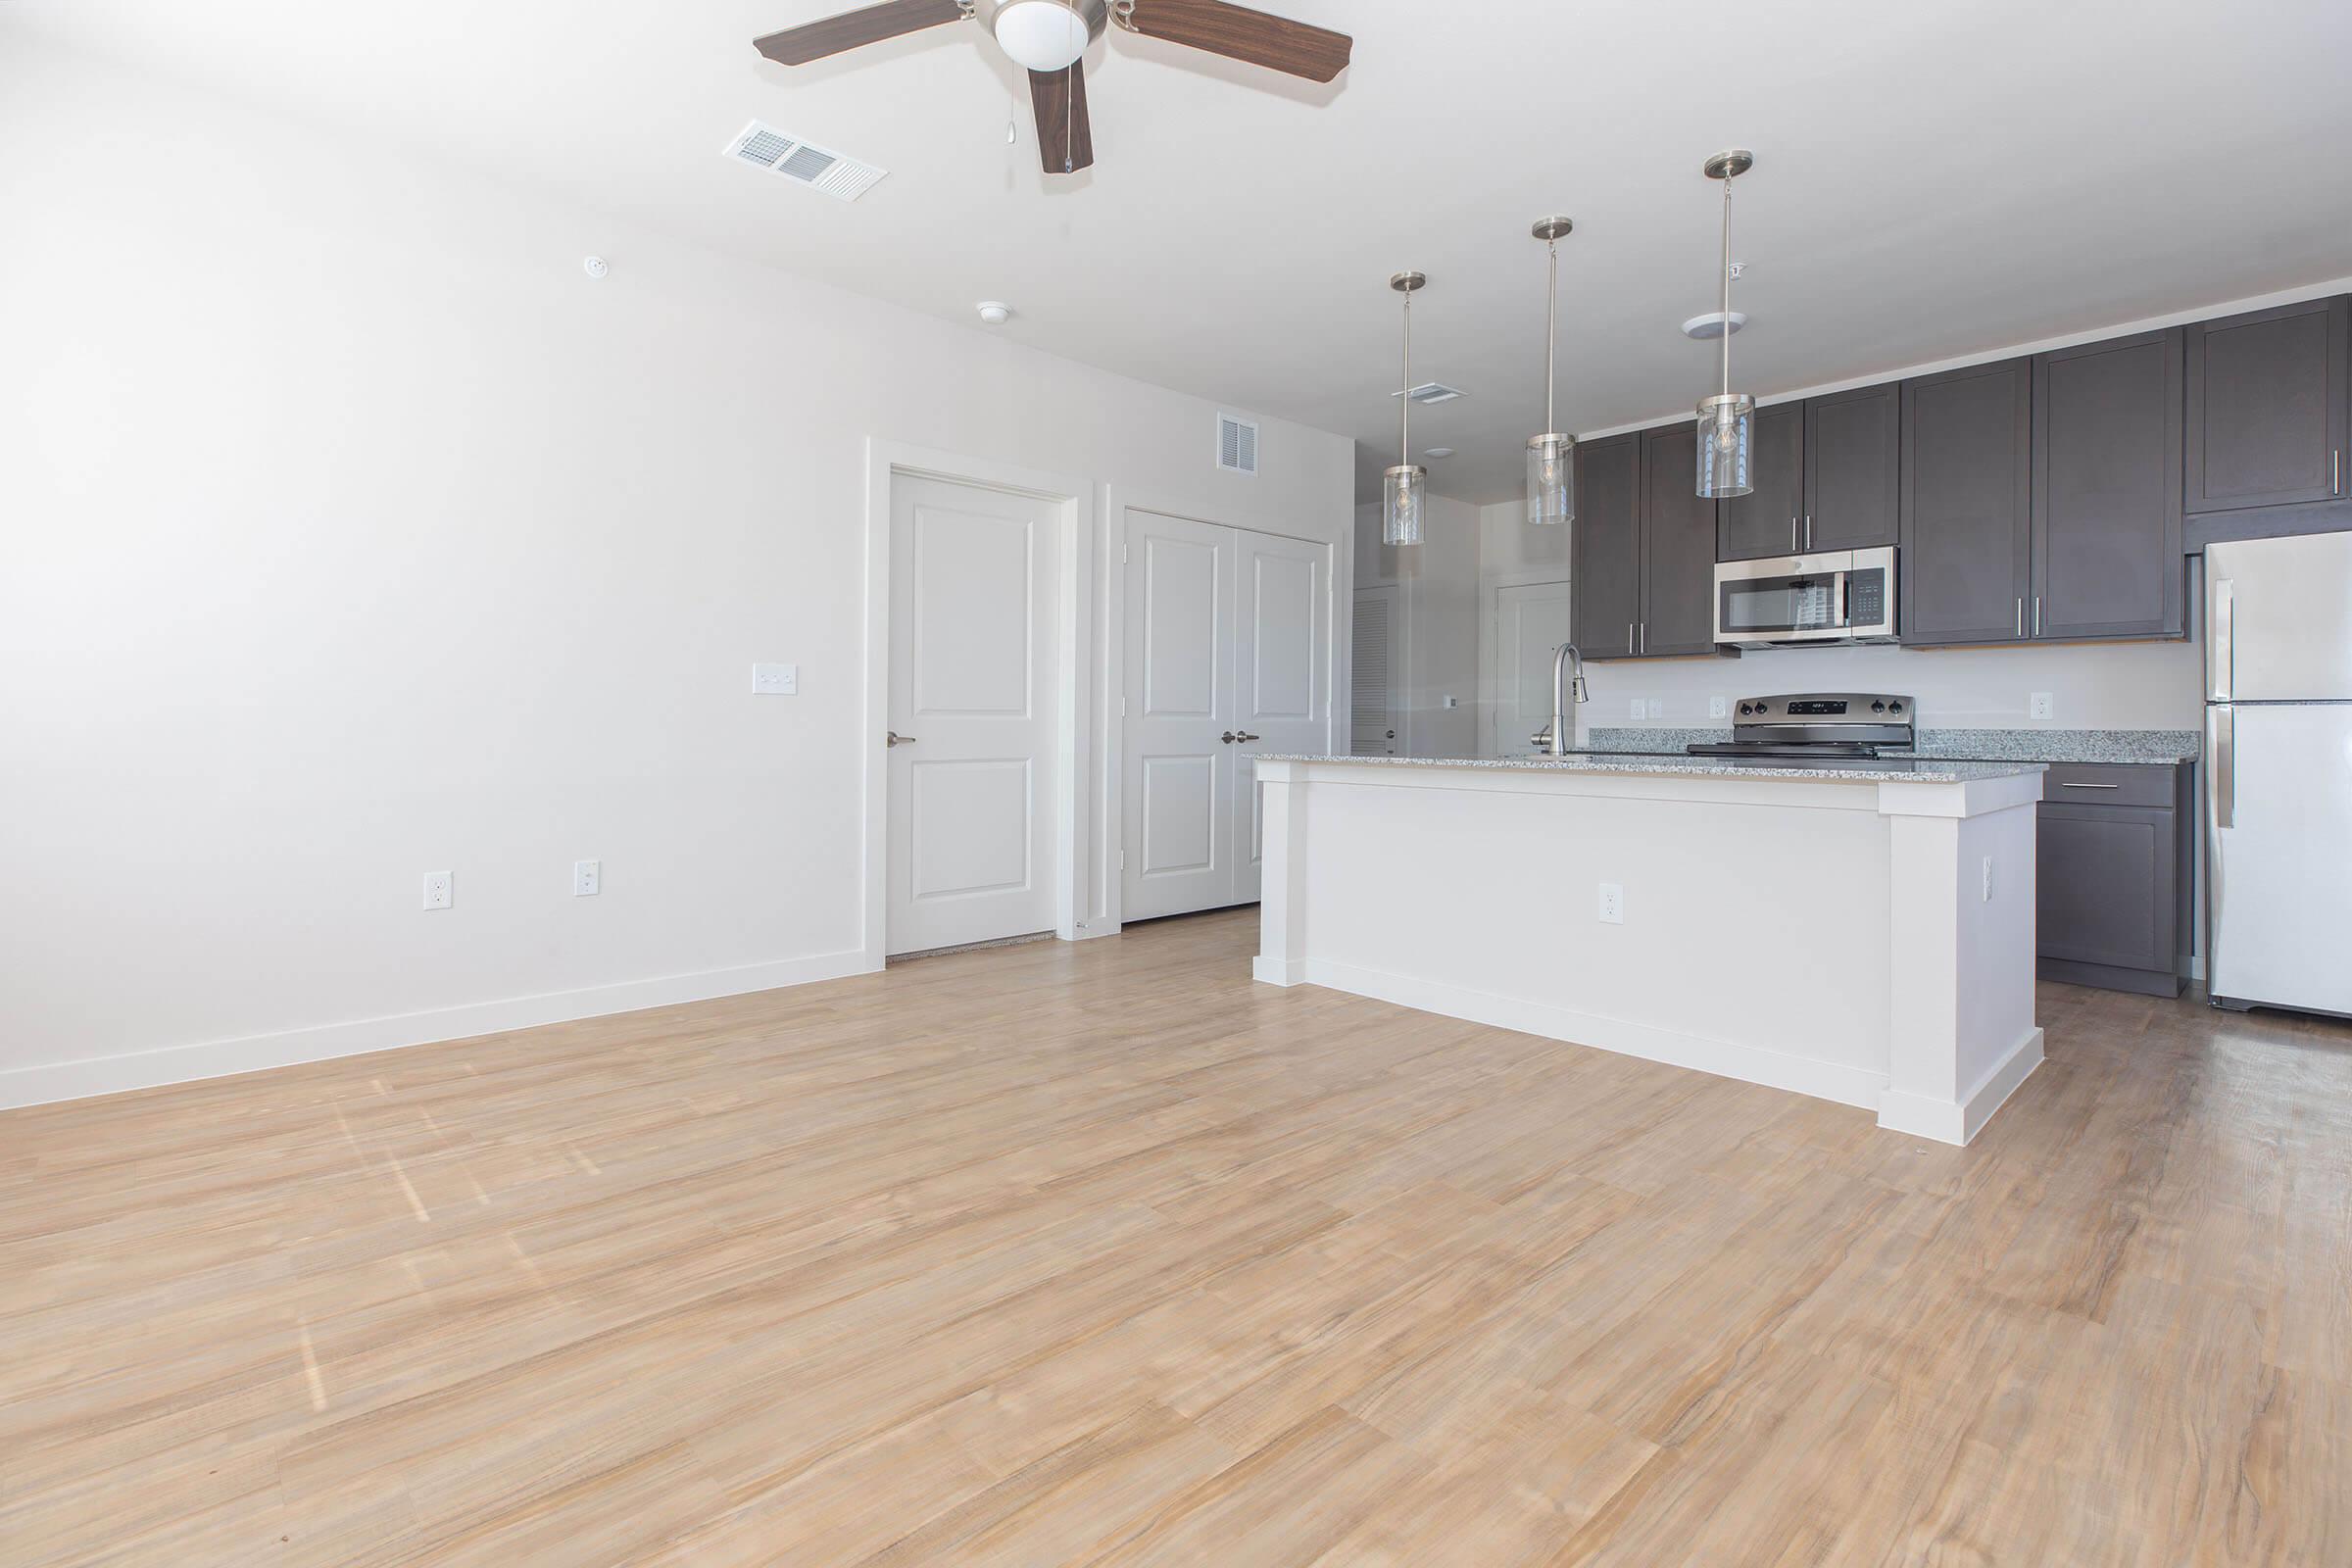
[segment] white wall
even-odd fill
[[[1354,461],[1347,439],[1266,418],[1255,479],[1212,468],[1214,406],[662,238],[585,209],[14,40],[0,62],[0,823],[15,893],[0,911],[0,1104],[842,972],[858,957],[864,446],[870,436],[1090,478],[1104,518],[1116,494],[1222,521],[1333,540],[1344,606]],[[824,197],[746,181],[785,223],[857,221]],[[801,696],[751,698],[754,660],[798,662]],[[454,869],[456,907],[420,912],[420,873]],[[570,897],[570,862],[603,859],[603,895]],[[227,1044],[134,1061],[108,1058],[205,1042]],[[612,262],[604,281],[582,275],[588,252]]]
[[[1404,722],[1400,729],[1400,752],[1425,757],[1477,756],[1481,728],[1479,705],[1480,634],[1479,590],[1480,538],[1478,509],[1446,497],[1429,495],[1424,544],[1399,548],[1381,543],[1381,508],[1376,501],[1355,508],[1355,582],[1358,587],[1392,583],[1401,586],[1405,627]],[[1445,701],[1450,695],[1459,705],[1448,710]]]

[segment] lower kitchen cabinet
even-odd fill
[[[2193,829],[2189,765],[2062,764],[2050,767],[2037,819],[2037,957],[2040,978],[2167,997],[2180,994],[2189,946]]]

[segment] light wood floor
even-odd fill
[[[1250,912],[1145,926],[1119,939],[961,953],[856,980],[0,1115],[0,1560],[8,1564],[2016,1564],[2352,1563],[2352,1029],[2046,986],[2050,1060],[1970,1151],[1880,1132],[1865,1112],[1313,990],[1253,986]]]

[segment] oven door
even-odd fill
[[[1893,638],[1893,549],[1884,548],[1720,564],[1716,569],[1715,642],[1747,648],[1813,642],[1884,641]]]

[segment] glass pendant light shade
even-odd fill
[[[1705,397],[1697,406],[1696,496],[1702,499],[1724,499],[1751,494],[1750,463],[1754,403],[1745,393]]]
[[[1575,437],[1554,433],[1536,436],[1527,443],[1526,466],[1527,522],[1532,525],[1563,525],[1573,520],[1575,514],[1574,464]]]
[[[1401,464],[1384,471],[1383,543],[1392,546],[1419,545],[1423,542],[1424,528],[1426,467]]]

